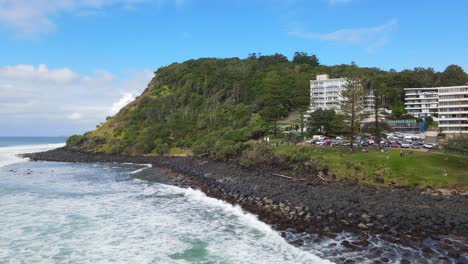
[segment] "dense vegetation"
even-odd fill
[[[277,121],[287,116],[288,112],[294,110],[302,114],[309,105],[309,82],[318,74],[329,74],[331,78],[346,76],[356,67],[352,65],[325,66],[320,64],[316,56],[298,51],[292,61],[283,55],[259,56],[251,53],[246,59],[232,58],[226,59],[206,58],[177,63],[158,69],[144,93],[95,130],[80,136],[71,136],[66,145],[72,149],[95,152],[118,153],[131,155],[152,154],[182,154],[191,153],[223,159],[237,155],[250,145],[247,142],[261,138],[265,135],[273,135],[277,133]],[[375,68],[359,68],[360,74],[368,78],[384,102],[383,106],[404,112],[402,101],[404,87],[415,87],[465,84],[468,80],[468,76],[460,66],[452,65],[442,72],[436,72],[430,68],[419,68],[398,72],[393,70],[385,71]]]

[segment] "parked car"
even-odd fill
[[[397,148],[400,146],[395,142],[393,144],[392,142],[390,146],[392,147],[390,148]]]
[[[401,143],[401,147],[404,148],[410,148],[412,146],[412,142],[406,141],[405,141]]]
[[[438,144],[432,143],[427,143],[423,145],[425,149],[426,148],[427,149],[431,149],[437,145]]]
[[[326,142],[322,140],[318,140],[320,141],[316,141],[315,144],[316,145],[322,145]]]
[[[413,143],[415,144],[412,144],[411,148],[414,149],[420,149],[422,145],[417,143]]]

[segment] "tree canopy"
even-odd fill
[[[232,58],[221,59],[215,58],[204,58],[172,64],[158,69],[143,94],[98,128],[81,136],[75,136],[69,140],[68,147],[87,151],[130,154],[162,154],[179,150],[189,149],[198,155],[206,155],[217,158],[228,158],[240,152],[247,141],[260,138],[264,135],[276,132],[276,122],[287,116],[290,111],[305,112],[309,105],[310,80],[319,74],[329,74],[332,78],[347,76],[350,70],[357,68],[362,75],[380,79],[382,84],[379,93],[388,108],[401,106],[404,87],[432,86],[448,83],[455,85],[466,83],[467,75],[459,66],[451,65],[443,72],[436,72],[432,69],[417,68],[413,70],[395,71],[386,71],[376,68],[359,68],[354,65],[339,65],[329,66],[321,65],[317,57],[304,52],[296,52],[292,60],[281,54],[263,55],[252,53],[246,59]],[[327,131],[334,131],[331,124]]]

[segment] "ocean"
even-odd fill
[[[259,221],[255,216],[225,202],[208,197],[198,190],[180,188],[162,183],[145,181],[137,178],[139,173],[144,173],[148,166],[132,164],[95,164],[40,162],[32,162],[19,158],[15,154],[42,151],[64,146],[65,138],[0,138],[0,263],[329,263],[312,252],[291,245],[269,226]]]

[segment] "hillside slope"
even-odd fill
[[[158,69],[142,95],[96,129],[81,136],[72,136],[66,144],[69,149],[91,152],[118,153],[130,155],[155,154],[176,154],[191,153],[223,159],[237,154],[246,146],[245,142],[259,138],[271,131],[273,121],[284,118],[290,110],[305,110],[309,104],[309,82],[318,74],[326,73],[333,77],[345,76],[352,66],[348,65],[324,66],[319,64],[314,54],[310,56],[305,53],[296,53],[292,62],[280,54],[258,57],[254,54],[245,59],[234,58],[222,59],[206,58],[177,63]],[[439,73],[429,69],[417,68],[412,71],[388,72],[375,68],[360,68],[363,75],[381,78],[385,85],[381,91],[390,107],[400,107],[403,87],[411,87],[426,86],[443,83],[445,76],[453,75],[452,71]],[[462,70],[462,79],[466,80],[466,75]]]

